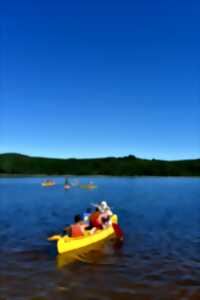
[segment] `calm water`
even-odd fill
[[[200,299],[200,178],[152,178],[148,177],[130,178],[126,177],[118,178],[106,177],[90,178],[82,177],[79,182],[85,183],[92,179],[99,187],[94,190],[75,188],[67,191],[63,190],[63,178],[55,178],[57,185],[50,188],[42,188],[40,184],[43,179],[37,178],[0,179],[0,299],[32,299],[36,300],[49,299],[125,299],[146,299],[194,299]],[[75,257],[57,256],[54,243],[49,243],[45,238],[54,233],[62,233],[62,229],[71,222],[74,214],[82,211],[92,202],[97,202],[101,200],[107,200],[119,216],[121,226],[125,233],[125,240],[122,246],[115,239],[99,245],[90,251],[79,253]]]

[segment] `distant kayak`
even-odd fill
[[[64,187],[65,190],[67,190],[71,188],[71,185],[67,184],[65,184]]]
[[[50,187],[55,185],[55,182],[53,181],[45,181],[40,184],[44,187]]]
[[[92,184],[87,184],[85,185],[80,185],[80,188],[93,189],[97,187],[96,185]]]
[[[97,186],[96,185],[92,183],[87,183],[89,184],[82,184],[81,183],[80,188],[85,189],[95,189]]]

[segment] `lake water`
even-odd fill
[[[30,299],[34,300],[57,299],[89,299],[93,300],[104,299],[142,300],[187,299],[200,299],[200,178],[120,177],[98,177],[94,178],[80,177],[80,182],[84,184],[91,180],[98,186],[95,190],[89,190],[75,187],[67,191],[63,189],[64,178],[55,177],[56,185],[50,188],[41,187],[42,178],[24,178],[0,179],[0,300],[6,299]],[[122,245],[114,239],[96,246],[89,252],[78,254],[74,257],[62,256],[57,256],[54,242],[48,242],[47,237],[55,233],[62,233],[63,228],[72,221],[74,214],[84,211],[90,204],[101,201],[106,200],[118,215],[121,226],[125,234],[125,240]]]

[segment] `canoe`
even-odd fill
[[[86,231],[85,235],[82,237],[72,238],[66,235],[62,237],[63,236],[58,237],[57,244],[57,250],[59,254],[64,253],[82,248],[96,243],[104,240],[111,236],[115,233],[112,225],[111,225],[105,229],[99,230],[97,230],[94,234],[90,234],[90,232]],[[118,219],[117,215],[113,215],[112,218],[112,223],[118,223]]]
[[[93,189],[97,187],[96,185],[91,184],[88,184],[84,185],[80,185],[80,189],[81,188]]]
[[[42,186],[45,187],[50,187],[55,185],[55,182],[42,182]]]
[[[109,238],[94,244],[69,252],[58,254],[56,257],[56,263],[58,268],[62,268],[70,264],[78,261],[86,263],[90,263],[95,264],[103,260],[104,256],[104,252],[103,250]]]

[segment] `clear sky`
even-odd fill
[[[33,0],[1,1],[0,76],[1,80],[0,107],[0,152],[17,152],[36,156],[59,157],[94,157],[134,155],[139,157],[175,160],[174,159],[200,158],[200,0],[168,0],[89,0]]]

